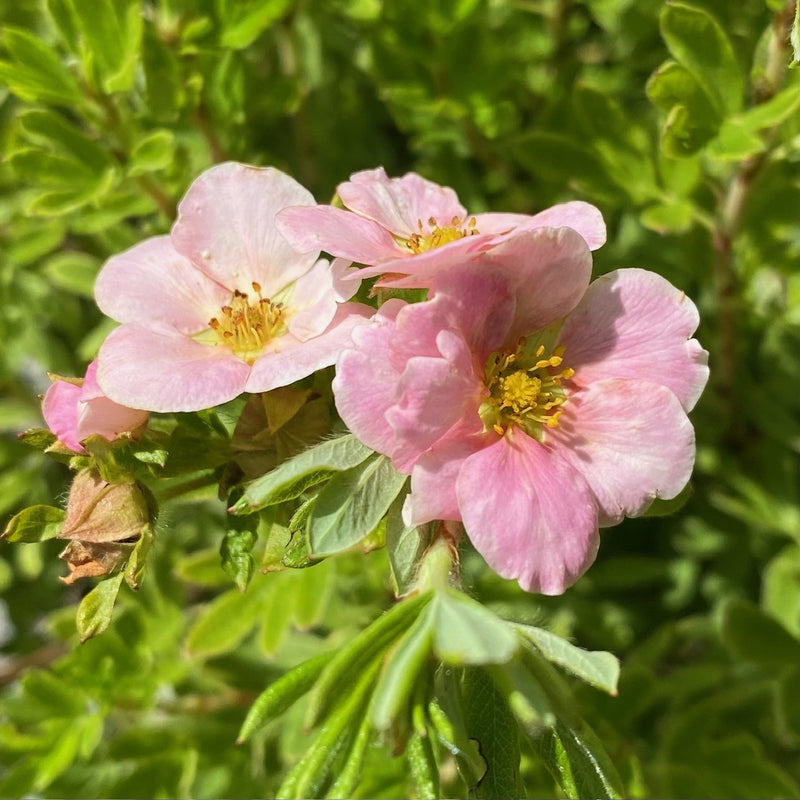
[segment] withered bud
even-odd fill
[[[104,481],[96,469],[86,469],[77,473],[70,490],[65,519],[58,538],[72,540],[60,555],[68,564],[71,574],[61,580],[69,584],[82,577],[107,574],[119,568],[129,556],[144,531],[154,523],[155,512],[150,494],[146,488],[137,483],[111,484]]]

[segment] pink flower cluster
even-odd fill
[[[390,179],[381,168],[357,173],[336,190],[345,208],[317,205],[306,190],[279,170],[225,163],[206,171],[189,187],[170,235],[151,238],[108,261],[97,279],[96,298],[101,310],[122,324],[107,337],[83,387],[94,386],[104,402],[131,415],[91,430],[111,438],[150,412],[192,411],[219,405],[244,392],[262,392],[289,384],[335,362],[334,394],[339,414],[355,435],[412,478],[403,514],[410,525],[435,520],[461,521],[471,542],[494,570],[531,591],[558,594],[578,578],[595,558],[599,528],[642,513],[655,497],[673,498],[688,481],[694,461],[694,434],[687,415],[707,381],[707,354],[692,337],[699,318],[692,302],[660,276],[641,269],[621,269],[590,283],[591,251],[605,243],[605,227],[599,211],[587,203],[569,202],[533,215],[495,213],[469,214],[452,191],[413,174]],[[350,301],[362,279],[378,276],[377,286],[428,289],[427,300],[415,304],[392,298],[378,309]],[[76,451],[90,428],[70,410],[55,414],[55,395],[44,400],[48,425]]]

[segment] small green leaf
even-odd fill
[[[505,699],[482,669],[472,668],[465,671],[463,686],[465,721],[469,737],[477,741],[480,754],[486,764],[486,771],[476,786],[470,788],[470,797],[493,799],[521,797],[523,793],[520,775],[520,754],[518,728]]]
[[[336,770],[336,779],[326,794],[326,798],[335,799],[353,797],[361,775],[362,767],[373,733],[370,714],[364,714],[344,764]]]
[[[103,580],[83,598],[77,610],[76,621],[77,632],[82,643],[106,630],[111,622],[113,609],[124,575],[120,573],[115,576]]]
[[[664,5],[660,15],[661,33],[673,57],[688,70],[708,97],[720,118],[738,112],[742,106],[744,90],[742,75],[731,44],[725,32],[713,17],[703,9],[678,2],[671,2]]]
[[[34,103],[39,102],[70,106],[80,103],[82,97],[78,84],[52,47],[45,43],[41,38],[21,29],[6,27],[4,31],[4,42],[13,62],[0,62],[0,82],[7,84],[12,92],[23,100]]]
[[[255,529],[258,520],[254,517],[238,517],[230,516],[228,529],[223,537],[220,547],[221,564],[224,570],[234,581],[241,591],[245,591],[254,571],[255,564],[251,552],[258,538]]]
[[[737,116],[736,120],[747,130],[753,132],[773,127],[778,125],[795,115],[800,104],[800,87],[795,81],[786,87],[769,100],[748,110],[744,113]]]
[[[763,572],[762,605],[765,611],[783,624],[786,629],[800,639],[800,575],[796,567],[800,560],[800,550],[796,544],[789,544],[769,561]]]
[[[127,171],[130,176],[138,176],[166,168],[173,162],[175,147],[175,138],[173,132],[166,130],[157,130],[138,142],[131,153]]]
[[[619,660],[612,654],[605,651],[587,651],[572,644],[558,635],[544,629],[528,625],[516,624],[516,629],[536,646],[544,657],[590,684],[614,696],[617,694],[617,683],[619,676]]]
[[[310,690],[325,667],[333,657],[334,652],[326,652],[309,659],[288,672],[263,691],[251,706],[238,734],[237,743],[241,744],[286,710]]]
[[[452,665],[505,663],[512,658],[518,647],[518,639],[511,625],[498,617],[484,606],[460,592],[445,590],[436,593],[430,612],[435,633],[434,648],[437,655],[444,662]]]
[[[337,474],[320,492],[314,505],[309,522],[309,541],[312,554],[318,556],[336,553],[351,547],[374,530],[407,481],[407,476],[399,474],[386,456],[376,454],[353,469]]]
[[[669,202],[659,203],[649,206],[642,211],[640,218],[643,225],[647,228],[661,234],[674,233],[683,233],[691,227],[694,221],[694,207],[690,201],[677,200]]]
[[[238,12],[225,22],[221,37],[221,43],[223,47],[233,49],[244,49],[254,42],[257,37],[286,14],[291,6],[291,0],[262,0],[254,4],[236,4],[232,6]]]
[[[415,731],[411,734],[406,747],[406,757],[416,792],[414,796],[422,800],[435,800],[440,797],[440,789],[439,774],[430,740],[427,736],[423,737]]]
[[[176,563],[174,569],[175,574],[183,581],[206,587],[213,588],[229,585],[229,578],[222,569],[220,562],[219,548],[212,547],[200,550],[182,557]]]
[[[373,452],[349,433],[321,443],[293,457],[262,477],[248,484],[242,497],[232,508],[231,512],[237,514],[245,514],[298,497],[309,488],[328,478],[333,473],[353,468],[368,458]]]
[[[760,664],[774,669],[797,663],[798,641],[788,633],[785,628],[755,605],[737,598],[728,600],[722,605],[719,618],[720,636],[723,642],[735,657],[742,662]]]
[[[19,512],[9,521],[1,537],[5,541],[12,543],[24,542],[28,543],[37,542],[53,538],[59,533],[65,517],[65,513],[62,509],[45,505],[34,505]]]
[[[141,535],[136,544],[129,558],[124,571],[124,578],[129,587],[133,590],[138,590],[144,575],[148,558],[153,546],[155,539],[154,533],[152,525],[144,525],[141,530]]]

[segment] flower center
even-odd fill
[[[418,226],[419,232],[411,234],[408,238],[399,242],[415,254],[419,254],[471,235],[478,235],[479,233],[476,226],[477,222],[474,216],[468,220],[455,216],[450,221],[450,225],[440,226],[435,217],[430,217],[428,221],[429,232],[425,233],[422,221],[418,219]]]
[[[546,348],[541,344],[534,349],[529,346],[527,340],[523,337],[514,352],[496,353],[489,357],[485,370],[485,384],[490,394],[481,406],[479,413],[487,429],[491,428],[502,435],[510,425],[518,425],[534,438],[541,440],[544,427],[554,428],[558,426],[563,404],[568,397],[561,383],[575,375],[572,368],[561,368],[565,349],[563,345],[558,346],[545,358]]]
[[[222,343],[230,347],[238,357],[250,364],[260,355],[266,342],[275,336],[283,322],[284,310],[283,303],[275,303],[261,295],[261,286],[253,281],[252,286],[256,296],[252,301],[248,294],[238,290],[234,291],[230,304],[222,307],[220,315],[211,319],[208,324]]]

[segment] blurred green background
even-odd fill
[[[530,596],[492,574],[475,554],[464,553],[465,588],[502,615],[547,626],[584,647],[612,650],[624,663],[618,698],[576,685],[585,714],[606,745],[632,797],[797,798],[800,763],[798,424],[800,281],[798,74],[790,42],[796,7],[781,0],[707,0],[669,4],[654,0],[201,0],[0,0],[0,343],[0,513],[4,522],[22,506],[63,501],[69,472],[16,439],[17,432],[41,425],[38,396],[48,385],[46,371],[80,376],[109,328],[92,302],[92,282],[103,260],[147,236],[169,231],[176,204],[193,178],[212,163],[229,159],[282,168],[326,202],[352,171],[383,165],[391,176],[412,170],[456,190],[467,209],[532,213],[557,202],[578,198],[598,205],[608,223],[609,241],[595,256],[595,273],[636,265],[659,272],[694,299],[701,311],[700,342],[710,351],[711,381],[692,416],[699,442],[692,496],[675,515],[631,520],[604,532],[597,564],[561,598]],[[247,746],[234,746],[248,704],[269,681],[328,641],[344,641],[392,603],[385,553],[343,556],[306,570],[257,577],[243,596],[219,567],[223,504],[201,497],[174,504],[161,514],[156,552],[140,593],[123,590],[111,629],[80,647],[75,637],[74,606],[88,587],[59,584],[58,542],[0,546],[0,797],[265,797],[309,742],[294,710]],[[411,797],[403,761],[372,747],[359,797]],[[554,783],[528,747],[523,756],[523,778],[530,797],[554,797]]]

